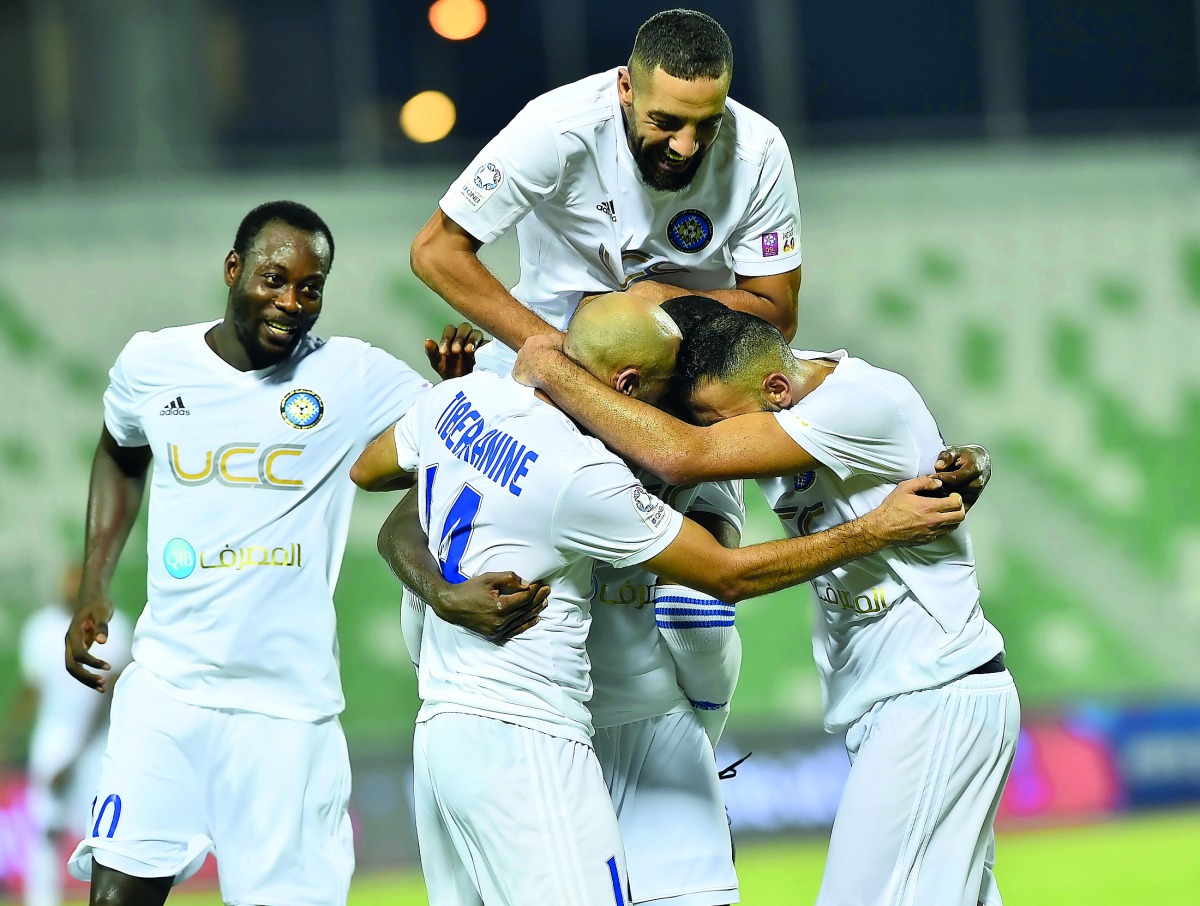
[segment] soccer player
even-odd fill
[[[80,580],[80,568],[74,563],[63,572],[57,598],[33,612],[22,626],[18,651],[20,670],[24,686],[8,731],[25,724],[25,715],[34,718],[28,753],[29,802],[36,835],[31,847],[25,878],[25,903],[29,906],[56,906],[62,901],[62,869],[57,850],[63,835],[79,833],[95,788],[107,728],[110,698],[91,695],[62,670],[62,639],[71,620]],[[107,678],[109,688],[130,660],[129,641],[131,625],[119,611],[112,618],[112,639],[96,650],[112,666]]]
[[[879,904],[897,902],[998,905],[992,824],[1014,753],[1019,725],[1019,700],[1003,659],[1003,638],[982,613],[969,533],[963,527],[921,548],[892,547],[824,572],[812,581],[817,612],[812,646],[822,681],[825,725],[829,732],[845,731],[852,767],[833,830],[818,904]],[[550,337],[536,337],[523,348],[515,374],[549,393],[562,408],[623,456],[674,483],[741,476],[756,477],[791,537],[811,537],[857,518],[885,498],[895,483],[930,470],[944,446],[935,423],[919,394],[905,378],[839,352],[794,352],[775,328],[761,319],[730,311],[697,327],[678,357],[678,388],[697,424],[691,425],[613,392],[571,361]]]
[[[436,387],[391,431],[371,444],[351,470],[355,482],[370,488],[406,474],[419,476],[418,499],[427,539],[388,520],[381,541],[393,568],[423,599],[434,601],[444,587],[500,566],[544,579],[551,587],[549,605],[534,628],[502,646],[427,616],[419,665],[421,704],[415,746],[418,835],[431,903],[624,903],[624,860],[613,807],[590,746],[588,628],[594,561],[644,570],[690,584],[729,602],[789,585],[893,541],[937,536],[955,526],[963,511],[956,495],[937,501],[912,495],[913,489],[937,486],[932,477],[907,485],[871,515],[821,535],[730,550],[643,488],[626,466],[539,396],[505,377],[480,372]],[[593,373],[627,394],[654,401],[664,390],[680,333],[659,307],[637,296],[614,294],[589,303],[573,320],[566,348]]]
[[[218,852],[223,901],[264,906],[327,906],[345,902],[354,859],[347,805],[350,781],[346,744],[337,716],[343,707],[332,596],[345,546],[353,490],[348,466],[370,440],[401,416],[429,386],[415,371],[383,351],[351,338],[318,339],[310,333],[320,313],[334,254],[333,234],[317,214],[296,202],[278,201],[256,207],[242,220],[223,267],[228,296],[223,320],[135,334],[115,362],[104,398],[104,424],[92,467],[81,592],[66,639],[66,667],[79,681],[102,691],[108,682],[88,669],[109,667],[88,648],[114,631],[108,586],[150,478],[147,603],[133,633],[133,659],[115,692],[109,738],[88,833],[71,858],[71,873],[90,882],[92,906],[151,906],[164,902],[172,885],[194,874],[210,851]]]
[[[733,69],[732,47],[721,25],[702,13],[677,8],[654,15],[639,28],[628,65],[594,75],[534,98],[477,156],[443,196],[438,209],[411,245],[411,263],[415,274],[462,315],[499,339],[477,355],[478,367],[506,373],[520,344],[531,335],[563,330],[581,299],[590,294],[629,288],[657,301],[697,291],[771,320],[789,337],[795,333],[801,272],[800,217],[791,155],[777,126],[727,96]],[[479,260],[478,249],[516,227],[522,275],[510,294]]]

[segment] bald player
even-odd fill
[[[480,572],[506,569],[550,585],[547,607],[536,625],[501,646],[428,613],[419,658],[420,697],[414,752],[418,836],[430,903],[625,903],[628,897],[624,854],[612,805],[591,745],[592,725],[586,706],[591,690],[585,643],[590,619],[593,563],[637,566],[731,602],[785,587],[900,541],[927,541],[951,531],[964,515],[960,500],[917,496],[939,484],[930,477],[908,482],[862,518],[818,535],[730,550],[643,488],[623,462],[585,434],[542,395],[507,378],[483,372],[436,386],[362,454],[350,475],[363,488],[383,487],[400,480],[416,481],[420,523],[429,539],[407,535],[390,516],[380,537],[394,571],[421,597],[431,599]],[[572,323],[564,348],[590,373],[620,394],[652,403],[666,390],[680,336],[673,322],[655,306],[629,294],[611,294],[588,305]]]

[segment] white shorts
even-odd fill
[[[615,906],[628,906],[627,875],[617,822],[593,750],[584,744],[489,718],[459,713],[441,713],[417,724],[414,739],[415,813],[421,860],[430,906]]]
[[[908,693],[880,702],[851,726],[846,737],[852,765],[834,824],[817,906],[972,906],[981,901],[988,906],[1001,906],[994,876],[993,821],[1014,755],[1019,729],[1020,705],[1011,674],[1005,672],[968,675],[939,688]]]
[[[596,730],[594,743],[617,816],[627,855],[633,904],[653,903],[674,906],[718,906],[740,902],[729,828],[712,747],[694,712],[690,710]]]
[[[108,744],[87,835],[72,855],[68,866],[73,877],[90,881],[93,857],[102,865],[139,878],[173,877],[178,884],[196,872],[210,851],[217,856],[223,902],[262,906],[327,906],[345,903],[354,862],[352,831],[347,808],[350,789],[350,769],[344,737],[337,718],[314,723],[190,705],[172,697],[148,670],[135,663],[126,669],[115,688]]]

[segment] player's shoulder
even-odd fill
[[[726,98],[726,122],[722,129],[723,133],[727,127],[734,141],[734,152],[737,157],[755,166],[760,166],[768,154],[773,151],[788,153],[786,141],[778,127],[767,118],[732,98]]]
[[[613,95],[616,90],[617,69],[591,75],[551,90],[532,100],[526,107],[527,112],[543,118],[552,131],[560,136],[568,133],[592,131],[597,126],[613,120],[616,114]]]
[[[121,357],[127,360],[143,357],[170,357],[194,350],[198,342],[202,343],[204,335],[218,321],[208,321],[198,323],[167,327],[152,331],[138,331],[126,343]]]

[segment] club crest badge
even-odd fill
[[[667,237],[672,247],[679,251],[687,253],[696,253],[708,246],[713,237],[713,225],[711,219],[703,212],[697,209],[687,209],[676,214],[670,221],[667,228]]]
[[[297,429],[303,430],[311,428],[320,422],[324,413],[323,403],[318,395],[310,390],[302,389],[296,389],[287,393],[283,398],[280,404],[280,413],[282,417],[288,424]]]
[[[794,491],[798,493],[806,491],[811,488],[815,480],[815,470],[811,470],[796,475],[794,479]]]

